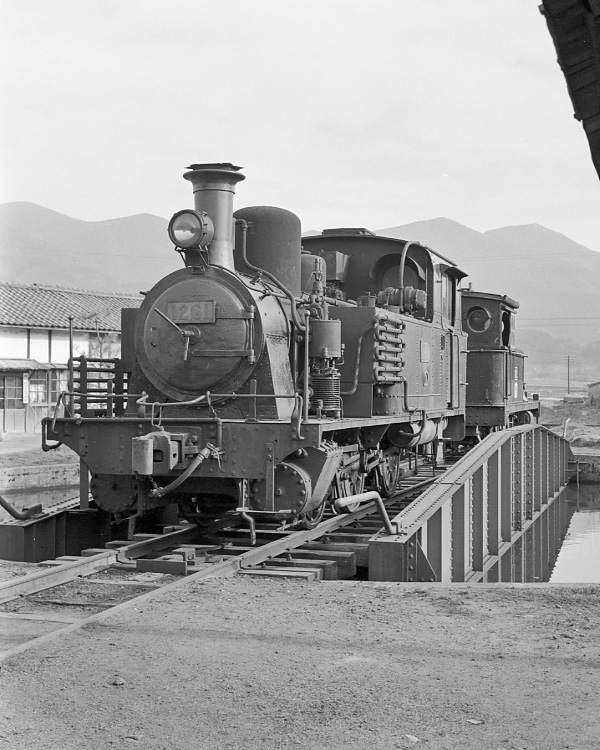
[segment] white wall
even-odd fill
[[[0,358],[5,359],[23,359],[27,358],[27,333],[25,329],[7,328],[2,327],[0,330]]]
[[[49,351],[48,330],[32,330],[30,333],[30,351],[29,358],[36,360],[42,363],[49,363]]]
[[[73,342],[73,348],[75,357],[83,355],[89,356],[89,348],[90,350],[89,342],[89,338],[88,334],[74,333]],[[67,344],[67,360],[68,358],[68,342]]]
[[[68,331],[53,331],[52,334],[51,360],[52,364],[67,364],[70,355],[69,346],[69,335]],[[83,355],[89,356],[89,335],[85,333],[74,332],[73,337],[73,352],[75,357]]]
[[[28,343],[27,329],[21,328],[10,328],[0,327],[0,359],[34,359],[41,363],[66,364],[69,357],[69,336],[68,331],[52,331],[52,342],[50,348],[48,341],[48,330],[34,330],[30,331],[29,354],[28,350]],[[90,335],[86,333],[74,332],[74,356],[90,356]]]
[[[66,364],[69,358],[69,336],[68,331],[53,331],[52,334],[51,357],[51,364]]]
[[[0,359],[34,359],[41,363],[48,363],[66,366],[69,358],[69,331],[51,331],[51,343],[49,347],[48,330],[34,330],[30,331],[28,354],[28,343],[27,328],[8,328],[0,327]],[[103,335],[101,347],[95,333],[74,332],[73,339],[74,356],[100,356],[104,358],[120,357],[120,337],[113,334],[107,339]]]

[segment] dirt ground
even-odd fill
[[[44,452],[41,447],[41,436],[36,434],[28,434],[16,433],[14,434],[5,434],[0,443],[0,469],[17,467],[71,463],[77,463],[80,458],[66,446],[62,445],[55,450]]]
[[[550,402],[542,401],[540,423],[545,425],[562,435],[566,428],[566,437],[575,450],[583,451],[588,448],[595,449],[600,449],[600,407],[587,404],[566,404],[561,401]]]
[[[238,750],[288,747],[315,750],[383,750],[424,746],[433,750],[600,749],[600,586],[417,585],[267,580],[241,576],[186,586],[4,662],[0,671],[0,746],[22,750],[96,750],[115,747],[142,747],[151,750]]]

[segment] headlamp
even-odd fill
[[[214,232],[214,226],[212,221],[206,212],[199,212],[189,209],[185,209],[174,214],[169,223],[168,228],[168,233],[171,240],[178,248],[186,249],[203,248],[210,243],[213,238]]]

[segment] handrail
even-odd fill
[[[14,518],[18,520],[28,520],[42,513],[42,505],[38,504],[24,508],[22,512],[18,511],[0,495],[0,506],[10,514]]]
[[[334,504],[337,509],[341,509],[358,504],[374,501],[380,516],[384,527],[389,535],[396,534],[398,530],[393,525],[389,518],[383,499],[377,491],[372,490],[350,496],[337,499]]]
[[[139,399],[135,402],[139,405],[144,405],[161,407],[195,405],[207,399],[221,399],[225,398],[230,399],[266,399],[270,398],[277,399],[295,399],[298,394],[275,394],[215,393],[208,391],[208,393],[188,401],[156,402],[149,402],[147,393],[139,394]],[[138,397],[137,393],[134,397]]]

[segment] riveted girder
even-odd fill
[[[519,581],[540,580],[547,571],[550,548],[560,543],[561,523],[552,503],[568,481],[568,463],[571,453],[568,441],[538,425],[526,425],[491,434],[444,474],[415,501],[391,520],[398,533],[391,535],[378,534],[369,541],[369,580],[410,581]]]

